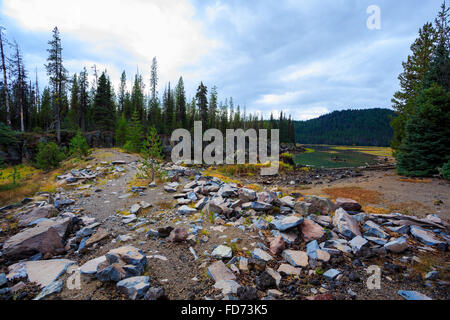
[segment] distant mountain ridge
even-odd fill
[[[391,117],[395,116],[394,110],[379,108],[372,108],[374,109],[348,110],[337,111],[321,116],[318,118],[305,121],[294,121],[296,142],[304,144],[354,145],[367,146],[379,146],[388,147],[393,136],[393,130],[390,125]]]

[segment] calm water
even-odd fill
[[[314,152],[310,153],[295,154],[295,160],[296,164],[313,166],[314,167],[336,168],[347,167],[357,167],[366,165],[366,163],[371,164],[375,163],[376,157],[372,155],[366,154],[352,150],[337,150],[331,148],[334,146],[331,146],[303,145],[307,148],[314,149]],[[332,159],[337,158],[337,161]]]

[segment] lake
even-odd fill
[[[295,163],[299,165],[318,167],[331,168],[354,167],[363,166],[367,164],[371,165],[376,163],[377,156],[390,156],[391,152],[389,148],[373,147],[335,146],[323,145],[302,145],[309,150],[305,153],[297,154],[295,156]]]

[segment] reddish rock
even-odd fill
[[[352,199],[344,198],[337,198],[336,201],[336,206],[339,207],[340,207],[347,211],[355,211],[357,212],[361,211],[361,206],[359,203]]]
[[[333,295],[330,293],[326,293],[324,294],[319,294],[314,296],[308,297],[305,298],[308,300],[333,300]]]
[[[173,242],[182,242],[186,240],[187,238],[187,233],[185,229],[183,228],[177,228],[173,230],[172,230],[171,234],[170,232],[169,240]]]
[[[318,224],[311,220],[304,220],[304,221],[301,226],[301,231],[303,235],[303,239],[307,242],[321,239],[325,234],[325,230]]]
[[[278,237],[271,238],[270,243],[270,250],[274,255],[278,255],[282,253],[282,252],[286,247],[286,246],[285,242],[281,236],[276,236]]]
[[[63,246],[62,239],[59,235],[55,228],[51,227],[50,227],[44,235],[39,247],[39,250],[42,255],[44,259],[48,259],[55,255],[61,254],[65,251]]]

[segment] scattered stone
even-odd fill
[[[353,251],[353,253],[356,253],[360,251],[364,246],[368,244],[368,241],[364,238],[363,237],[358,235],[359,236],[354,237],[349,243]]]
[[[166,295],[165,296],[165,292],[164,288],[160,287],[150,287],[144,297],[144,300],[166,300],[168,299]]]
[[[230,247],[222,245],[220,245],[214,249],[212,253],[212,256],[215,257],[222,259],[227,258],[232,258],[232,250]]]
[[[291,216],[287,216],[280,219],[274,219],[271,223],[277,230],[281,231],[285,231],[289,229],[293,228],[301,224],[304,220],[302,217],[298,217],[298,216],[293,215]]]
[[[60,276],[64,274],[71,265],[76,265],[77,262],[66,259],[54,259],[50,260],[46,260],[32,261],[20,262],[12,265],[8,267],[9,274],[7,276],[8,279],[13,280],[23,278],[28,278],[29,282],[34,282],[43,287],[50,285],[53,282],[57,280]]]
[[[250,301],[254,300],[258,300],[257,288],[248,286],[246,287],[241,287],[237,290],[237,294],[240,300],[246,300]]]
[[[363,226],[363,230],[365,230],[364,236],[369,236],[381,238],[385,239],[389,237],[389,235],[378,225],[372,221],[368,220],[370,221],[366,221]]]
[[[344,198],[337,198],[336,201],[336,206],[341,208],[347,211],[352,211],[357,212],[361,211],[361,206],[359,203],[352,199]]]
[[[27,226],[34,221],[44,218],[50,218],[55,217],[58,213],[58,211],[56,207],[52,205],[45,205],[41,207],[37,207],[27,212],[18,215],[18,226],[21,227],[25,227]]]
[[[323,274],[323,276],[329,279],[333,279],[338,276],[341,272],[339,270],[333,269],[329,269],[328,271]]]
[[[437,238],[435,236],[432,232],[427,231],[417,226],[412,225],[411,227],[410,225],[410,231],[413,236],[423,243],[430,246],[441,246],[445,248],[447,245],[445,242],[441,241]]]
[[[301,231],[303,235],[303,239],[307,242],[314,240],[318,240],[322,238],[325,234],[325,230],[318,224],[311,220],[307,219],[306,218],[301,225]]]
[[[432,300],[432,299],[425,295],[416,291],[411,291],[399,290],[398,293],[401,296],[405,299],[408,300]]]
[[[1,273],[0,276],[0,288],[4,286],[6,284],[7,284],[8,281],[5,274],[3,273]]]
[[[183,228],[177,228],[173,230],[172,230],[169,236],[169,240],[173,242],[182,242],[186,240],[187,238],[187,233],[185,229]]]
[[[408,244],[406,238],[404,237],[400,237],[400,238],[393,240],[385,244],[384,247],[387,250],[396,253],[400,253],[404,251],[408,248]]]
[[[270,255],[266,252],[263,250],[259,248],[255,248],[251,253],[253,258],[261,260],[267,262],[273,259],[271,255]]]
[[[312,195],[307,195],[305,201],[306,199],[306,202],[311,204],[311,208],[307,211],[315,211],[311,213],[313,213],[317,212],[324,215],[328,215],[334,211],[336,206],[333,203],[330,199],[322,197],[320,197]]]
[[[439,274],[439,272],[437,271],[431,271],[427,273],[425,277],[426,280],[436,280],[438,278]],[[0,286],[1,288],[1,284]]]
[[[33,299],[34,300],[40,300],[54,293],[60,293],[63,287],[63,281],[61,280],[57,280],[59,281],[54,281],[49,284],[45,287],[43,289],[40,294]]]
[[[130,210],[130,213],[135,215],[136,214],[140,211],[142,207],[141,206],[141,205],[137,203],[133,205]]]
[[[344,209],[340,208],[335,211],[335,214],[333,218],[333,224],[337,229],[339,233],[348,238],[353,238],[358,235],[361,236],[361,234],[359,228],[358,222],[347,213]]]
[[[237,294],[238,289],[242,286],[233,280],[220,280],[215,283],[214,288],[221,290],[222,290],[222,294],[226,295],[229,294]]]
[[[259,275],[255,280],[255,283],[258,289],[263,290],[270,288],[272,288],[276,286],[276,281],[274,277],[266,271],[265,271]]]
[[[178,208],[177,212],[182,215],[185,215],[197,212],[198,211],[194,208],[192,208],[186,205],[182,205],[182,206]]]
[[[122,292],[126,293],[129,299],[134,300],[143,297],[150,286],[150,280],[148,276],[138,276],[136,277],[132,277],[122,280],[117,283],[117,288]]]
[[[296,275],[296,276],[300,275],[302,269],[291,266],[293,265],[287,264],[281,264],[278,269],[277,271],[280,273],[288,275]]]
[[[278,237],[274,237],[270,242],[270,252],[275,255],[278,255],[282,253],[282,252],[286,247],[286,246],[285,242],[281,236],[276,236]]]
[[[207,271],[209,276],[216,282],[223,280],[235,280],[236,278],[232,271],[230,271],[222,261],[217,261],[215,262],[209,266]]]
[[[106,261],[106,257],[105,256],[101,256],[99,257],[88,261],[80,267],[80,274],[87,276],[95,276],[97,272],[97,266]]]
[[[308,255],[307,253],[303,251],[289,250],[285,250],[282,255],[286,260],[289,263],[295,267],[304,267],[308,266]]]

